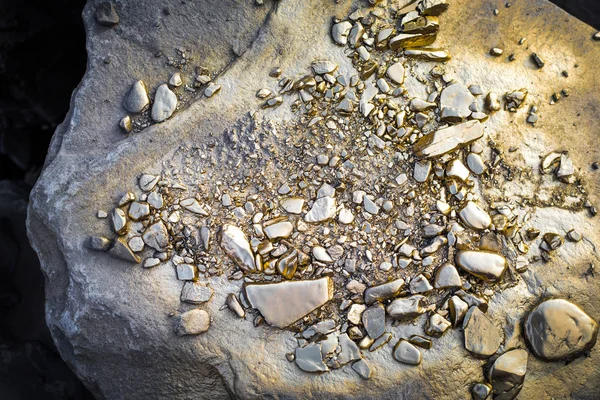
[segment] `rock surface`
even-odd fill
[[[135,398],[224,398],[301,397],[309,391],[315,398],[396,398],[400,394],[418,393],[430,398],[453,399],[464,394],[465,382],[447,372],[456,370],[476,381],[484,380],[480,361],[465,358],[460,338],[447,334],[436,345],[435,362],[426,363],[430,349],[419,368],[401,369],[384,348],[368,354],[369,365],[377,365],[369,382],[343,369],[323,376],[305,374],[280,355],[294,350],[295,339],[290,331],[276,331],[266,324],[256,327],[229,310],[219,311],[229,293],[241,291],[242,280],[212,277],[213,298],[202,306],[213,318],[210,329],[197,337],[177,338],[170,313],[188,311],[191,306],[179,304],[183,282],[173,279],[173,270],[165,263],[146,270],[84,246],[89,235],[113,236],[112,227],[99,224],[94,211],[117,200],[144,173],[160,174],[163,161],[183,170],[174,158],[174,152],[182,143],[197,146],[229,141],[224,135],[242,116],[257,107],[256,90],[263,87],[279,89],[267,73],[276,65],[291,75],[305,75],[312,61],[327,58],[335,60],[339,70],[350,71],[350,59],[330,40],[332,15],[349,15],[360,3],[266,1],[263,7],[233,1],[163,2],[150,6],[148,2],[129,2],[119,9],[120,23],[110,30],[97,25],[93,3],[88,4],[83,15],[88,28],[89,68],[73,98],[71,111],[54,136],[44,171],[32,194],[29,215],[29,232],[47,277],[47,321],[61,354],[98,398],[122,398],[124,392]],[[552,127],[565,135],[544,134],[529,126],[508,123],[509,117],[499,113],[491,117],[488,126],[495,140],[501,135],[503,145],[523,149],[529,146],[548,153],[557,146],[567,146],[576,165],[590,165],[600,154],[580,138],[594,138],[590,124],[580,122],[576,133],[571,127],[574,122],[594,120],[600,73],[598,48],[587,46],[592,30],[543,1],[519,2],[502,11],[511,18],[490,18],[489,24],[466,24],[488,14],[494,5],[487,1],[474,3],[458,0],[445,13],[449,21],[437,38],[453,57],[447,68],[459,76],[502,93],[524,86],[533,86],[527,98],[545,106],[556,81],[551,64],[571,71],[570,88],[579,88],[578,94],[561,103],[561,113],[546,111],[537,126]],[[142,78],[151,92],[179,69],[165,66],[167,57],[181,62],[180,47],[202,56],[202,62],[218,75],[221,92],[212,98],[195,98],[163,124],[146,126],[139,134],[124,136],[117,124],[123,115],[122,101],[130,84]],[[577,303],[594,317],[598,317],[599,285],[597,278],[582,279],[582,261],[593,261],[591,246],[585,242],[565,250],[562,261],[526,272],[515,286],[495,295],[491,305],[500,320],[516,321],[546,291],[573,294]],[[590,359],[548,372],[547,364],[530,359],[527,379],[521,391],[522,398],[567,397],[575,391],[583,399],[597,393],[600,374],[595,367],[596,346]],[[500,27],[519,30],[534,47],[553,42],[553,50],[543,55],[547,67],[535,71],[518,62],[507,63],[478,56],[496,40]],[[548,229],[566,232],[577,224],[595,242],[598,222],[553,208],[532,215]],[[465,144],[465,137],[456,142],[423,143],[422,158]],[[264,110],[272,119],[292,118],[288,107]],[[395,337],[409,336],[417,327],[402,325],[391,327]],[[244,168],[226,162],[237,157],[234,153],[214,160],[223,169]],[[232,53],[230,38],[240,38],[245,50],[239,57]],[[591,182],[591,201],[597,201],[598,185],[587,170],[582,172]],[[517,157],[534,157],[525,151],[503,153],[508,161]],[[415,67],[421,75],[428,75],[433,65]],[[157,179],[142,188],[148,193],[160,185]],[[168,15],[156,14],[166,6],[173,11]],[[110,53],[112,61],[108,67],[102,61]],[[577,61],[582,74],[569,67]],[[199,15],[211,24],[197,24]],[[416,55],[423,50],[412,50],[404,55]],[[330,219],[335,215],[335,207],[330,207]],[[135,120],[134,131],[141,129]]]
[[[533,353],[540,358],[551,361],[563,359],[567,360],[580,356],[595,345],[598,333],[598,323],[576,305],[564,299],[554,299],[545,301],[539,305],[527,316],[524,326],[524,333]]]

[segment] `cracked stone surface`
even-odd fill
[[[308,392],[315,399],[368,398],[392,399],[417,393],[423,398],[450,399],[466,396],[471,385],[484,380],[484,361],[468,356],[460,330],[450,330],[437,340],[434,349],[423,351],[420,367],[408,367],[393,360],[394,339],[375,352],[363,352],[371,375],[367,382],[349,366],[323,374],[307,374],[285,358],[297,348],[293,332],[263,325],[254,328],[253,323],[222,307],[229,293],[239,293],[243,280],[229,280],[226,275],[210,277],[213,298],[202,306],[212,318],[208,332],[179,338],[174,330],[179,317],[194,306],[179,302],[184,282],[176,279],[174,269],[159,266],[147,269],[88,248],[88,236],[113,234],[110,220],[97,220],[95,211],[115,202],[145,173],[160,174],[182,143],[202,149],[228,140],[224,134],[252,110],[277,122],[293,118],[287,98],[281,107],[260,109],[264,101],[254,96],[259,88],[279,89],[269,73],[277,65],[289,76],[306,75],[314,60],[330,59],[350,76],[352,66],[343,49],[330,39],[332,16],[347,16],[359,6],[369,7],[367,2],[267,1],[256,7],[254,1],[208,0],[191,2],[146,0],[119,3],[119,24],[108,29],[96,23],[95,6],[91,1],[84,10],[89,60],[86,74],[74,94],[69,114],[54,135],[43,172],[31,196],[28,220],[29,235],[47,278],[46,319],[62,356],[98,399],[137,398],[304,398]],[[485,123],[486,138],[519,151],[505,153],[506,161],[532,167],[539,164],[539,155],[565,148],[585,183],[592,204],[600,204],[600,180],[588,166],[600,158],[600,148],[589,144],[597,138],[597,106],[600,89],[600,47],[590,39],[595,31],[545,1],[516,2],[499,17],[491,15],[496,2],[457,0],[447,9],[437,43],[453,55],[446,67],[457,79],[503,93],[527,86],[527,102],[538,104],[540,118],[534,127],[525,123],[527,109],[493,114]],[[526,347],[522,331],[522,320],[541,297],[564,297],[575,303],[597,321],[600,316],[600,278],[589,274],[589,265],[600,261],[596,248],[600,240],[598,221],[575,207],[554,207],[543,182],[533,181],[528,185],[509,189],[529,198],[536,194],[546,207],[533,209],[530,222],[542,231],[565,232],[576,228],[586,239],[561,249],[549,263],[528,268],[517,283],[493,294],[487,315],[502,326],[504,341],[497,353]],[[571,364],[549,363],[530,355],[520,398],[594,398],[600,388],[599,351],[597,346]],[[203,92],[178,91],[178,108],[168,120],[153,125],[147,109],[133,118],[133,133],[125,137],[117,122],[128,113],[121,105],[133,82],[143,80],[153,101],[156,89],[178,71],[188,83],[195,65],[207,68],[222,89],[214,97],[203,97]],[[421,335],[426,315],[419,316],[418,323],[386,327],[397,338]],[[498,46],[521,56],[516,63],[486,55],[490,48]],[[529,53],[516,43],[525,36],[530,50],[544,56],[545,68],[538,69],[529,59]],[[573,95],[551,107],[547,100],[565,85]],[[556,84],[562,69],[571,72],[566,83]],[[498,188],[487,201],[502,197]],[[239,166],[223,164],[222,168],[244,168]],[[435,65],[424,63],[423,72]]]

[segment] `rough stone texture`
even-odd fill
[[[119,3],[120,24],[111,30],[97,25],[91,1],[83,13],[87,28],[89,60],[86,74],[73,97],[71,110],[53,138],[44,170],[31,196],[28,224],[32,244],[38,253],[47,278],[46,319],[61,354],[99,399],[134,398],[295,398],[310,393],[313,398],[394,398],[418,393],[423,398],[454,399],[468,391],[469,383],[484,381],[481,361],[468,356],[459,331],[448,332],[436,344],[436,351],[424,351],[420,367],[408,369],[395,361],[385,348],[365,356],[374,373],[367,383],[348,367],[323,375],[304,375],[281,355],[294,349],[293,333],[264,326],[258,327],[226,310],[219,311],[228,293],[240,291],[241,282],[215,278],[210,283],[216,292],[205,308],[213,318],[210,330],[200,336],[177,338],[170,313],[178,309],[182,283],[173,278],[171,269],[159,266],[147,271],[86,248],[85,239],[92,234],[110,236],[110,227],[99,224],[89,204],[108,205],[122,188],[130,187],[143,172],[160,172],[160,163],[182,142],[208,141],[210,133],[224,131],[249,110],[261,105],[255,90],[269,85],[268,71],[277,64],[290,76],[307,73],[311,61],[325,57],[336,61],[343,70],[350,71],[350,59],[329,38],[332,15],[345,16],[355,8],[354,2],[293,1],[266,2],[264,7],[253,7],[253,3],[221,0],[187,2],[151,0]],[[600,204],[600,183],[588,165],[600,158],[600,148],[589,143],[597,138],[597,97],[600,90],[600,47],[590,39],[594,31],[543,0],[513,2],[511,8],[502,8],[502,18],[490,14],[497,2],[456,0],[447,11],[435,46],[448,48],[454,58],[445,68],[459,80],[501,93],[523,87],[529,88],[528,100],[538,105],[542,116],[534,127],[524,124],[525,108],[516,113],[496,112],[485,124],[486,135],[507,148],[514,145],[519,151],[503,154],[508,162],[536,165],[539,156],[557,148],[566,148],[588,186],[592,203]],[[506,349],[524,345],[519,326],[521,319],[542,294],[569,296],[596,320],[600,315],[600,279],[582,277],[590,262],[597,261],[598,221],[556,207],[534,211],[531,222],[544,229],[565,232],[575,226],[591,240],[562,250],[559,257],[540,268],[529,268],[518,284],[494,296],[488,313],[495,321],[505,321]],[[202,63],[219,72],[220,95],[196,101],[165,122],[145,129],[142,134],[125,137],[116,123],[124,116],[122,101],[131,83],[142,77],[150,91],[167,81],[175,69],[166,67],[164,58],[153,56],[158,50],[170,56],[179,45],[202,55]],[[600,386],[599,349],[596,345],[588,357],[566,366],[530,358],[520,398],[594,398]],[[565,84],[576,95],[554,106],[547,105],[562,69],[569,69],[570,76]],[[520,55],[518,63],[485,56],[490,47],[501,41]],[[529,50],[543,55],[547,66],[538,71],[527,59],[527,52],[515,44],[521,36],[526,36]],[[423,316],[417,325],[399,325],[391,329],[397,338],[420,332]],[[265,111],[273,118],[289,118],[289,106]],[[232,55],[230,39],[240,38],[244,52],[239,58]],[[433,65],[425,63],[415,68],[425,75]],[[163,15],[162,8],[170,7],[171,15]],[[522,190],[535,192],[535,184]],[[110,54],[111,64],[102,62]]]

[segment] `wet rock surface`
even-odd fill
[[[95,166],[114,170],[110,180],[100,182],[102,174],[70,184],[69,190],[39,189],[37,196],[49,196],[45,204],[60,204],[54,213],[41,213],[34,200],[32,225],[55,226],[49,220],[67,218],[58,240],[69,238],[67,267],[78,270],[69,280],[84,277],[85,283],[70,284],[82,293],[78,303],[106,302],[100,309],[120,309],[119,317],[106,318],[106,323],[121,320],[149,353],[155,349],[145,335],[167,345],[153,354],[168,360],[174,351],[195,369],[185,391],[201,396],[208,381],[212,398],[264,395],[301,396],[282,379],[262,379],[274,370],[324,399],[332,393],[385,398],[389,390],[417,390],[438,398],[452,398],[461,389],[449,379],[444,385],[430,385],[424,377],[449,368],[461,347],[446,345],[451,340],[448,298],[455,295],[468,305],[487,309],[506,305],[514,296],[532,303],[543,285],[531,282],[531,275],[515,273],[515,253],[529,258],[528,270],[548,279],[535,256],[576,257],[580,249],[570,242],[555,246],[555,239],[541,246],[522,234],[526,226],[540,226],[543,233],[569,231],[546,221],[569,221],[588,236],[589,221],[549,215],[545,221],[528,203],[508,202],[494,189],[509,181],[528,182],[513,165],[531,171],[510,156],[511,139],[498,140],[495,133],[537,95],[532,87],[521,97],[515,90],[525,82],[490,82],[487,74],[475,73],[467,79],[509,95],[497,98],[512,105],[494,115],[477,103],[465,111],[462,100],[445,99],[447,112],[440,115],[440,92],[465,76],[452,73],[465,60],[481,59],[444,39],[430,19],[410,25],[410,16],[403,22],[412,32],[393,41],[392,47],[423,45],[435,39],[447,50],[410,49],[390,54],[390,41],[403,33],[385,33],[396,17],[384,4],[361,10],[357,18],[346,5],[297,6],[279,2],[276,10],[265,3],[269,18],[252,26],[267,36],[250,46],[212,43],[218,56],[204,60],[195,77],[181,68],[182,85],[171,89],[180,99],[177,115],[154,127],[149,104],[136,113],[121,108],[106,113],[106,121],[118,131],[103,130],[108,144],[118,138],[120,149]],[[439,362],[422,362],[416,373],[422,378],[398,385],[386,367],[394,342],[415,332],[431,335]],[[184,282],[177,279],[179,269],[193,272],[185,277],[210,282],[213,297],[198,306],[212,317],[211,329],[200,335],[179,340],[170,315],[187,312],[193,306],[180,301]],[[333,292],[302,312],[293,311],[301,295],[286,298],[280,289],[274,292],[278,302],[252,302],[244,287],[302,284],[330,278]],[[374,341],[365,334],[365,289],[396,279],[407,283],[375,296],[387,315],[386,332]],[[195,63],[179,45],[166,64],[128,79],[143,79],[150,93],[170,78],[175,68]],[[83,243],[91,235],[106,237],[150,266],[121,266],[110,251],[88,249]],[[126,212],[116,230],[94,212],[57,217],[68,208],[81,210],[82,193],[93,193],[94,208]],[[112,302],[110,293],[159,293],[150,313],[138,316],[140,307]],[[462,18],[472,10],[457,2],[457,12],[436,1],[415,3],[423,17]],[[556,201],[583,197],[577,170],[547,186],[570,194]],[[445,263],[456,262],[461,285],[435,289],[435,271]],[[130,188],[136,200],[150,204],[149,213],[137,207],[132,217],[117,200]],[[316,46],[306,52],[306,63],[300,66],[294,32],[311,37]],[[64,156],[78,147],[62,146],[51,155],[46,177],[59,171]],[[109,393],[120,385],[118,374],[99,377],[83,376]],[[157,376],[153,384],[135,391],[144,397],[170,387],[170,378]],[[459,364],[480,382],[483,372],[477,362],[461,355]],[[81,345],[61,321],[50,317],[55,334]],[[403,62],[404,83],[385,76],[388,64]],[[454,256],[462,251],[497,254],[499,259],[460,259]],[[302,198],[306,204],[289,213],[279,200],[291,196]],[[479,164],[466,167],[468,153],[481,154],[489,164],[483,173]],[[118,125],[124,111],[131,112],[131,133],[124,137]],[[460,212],[470,201],[479,205],[491,221],[478,211],[461,218]],[[343,49],[356,52],[356,66],[335,54]],[[267,86],[274,95],[257,104],[256,91]],[[271,52],[273,43],[285,38],[289,52]],[[421,57],[447,59],[453,54],[450,64],[426,64]],[[258,64],[256,58],[266,54],[281,54],[275,67],[272,59]],[[84,317],[73,317],[79,331],[93,324]],[[232,53],[238,56],[222,74],[219,65]],[[60,132],[68,143],[73,132],[75,124]],[[181,367],[177,382],[192,375],[190,370]],[[49,314],[61,315],[71,304],[64,303]],[[543,194],[531,203],[544,211]],[[454,300],[457,321],[465,306]],[[402,358],[413,362],[417,357],[409,346],[410,351]],[[545,74],[554,58],[544,54]],[[121,168],[117,165],[126,159],[137,168]],[[512,330],[513,320],[494,320]],[[325,381],[305,372],[326,372]],[[305,20],[323,29],[311,30],[302,25]],[[117,101],[126,96],[122,78]],[[122,353],[131,366],[136,354]],[[329,15],[349,15],[331,23]],[[121,29],[128,13],[119,11]],[[448,29],[456,36],[461,35],[452,23]],[[300,316],[285,327],[290,314]],[[227,32],[226,23],[212,25]],[[236,12],[236,4],[222,13]],[[524,152],[526,164],[534,156]],[[94,286],[105,280],[110,286]]]

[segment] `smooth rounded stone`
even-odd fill
[[[372,375],[372,373],[371,369],[367,363],[367,362],[362,359],[355,361],[352,365],[352,369],[358,373],[360,377],[366,380],[370,379]]]
[[[432,164],[430,161],[426,161],[422,162],[417,161],[414,165],[413,177],[417,182],[422,183],[428,179],[431,172]]]
[[[152,108],[151,115],[152,119],[156,122],[161,122],[171,117],[177,106],[177,96],[169,88],[167,84],[161,84],[156,91]]]
[[[207,285],[195,282],[185,282],[184,286],[183,286],[180,298],[182,302],[193,304],[201,304],[209,301],[213,294],[213,290]]]
[[[448,302],[450,316],[452,324],[455,327],[459,326],[467,312],[469,308],[469,304],[456,295],[453,295]]]
[[[162,221],[156,223],[149,226],[146,230],[142,236],[144,243],[158,251],[162,251],[166,249],[169,244],[169,238],[168,233],[166,227]]]
[[[258,309],[267,322],[271,325],[278,328],[285,328],[300,319],[322,306],[333,298],[333,283],[330,277],[325,277],[316,280],[286,281],[275,283],[251,283],[244,286],[246,297],[252,307]]]
[[[424,313],[426,310],[423,306],[424,300],[425,302],[425,297],[421,295],[415,295],[405,298],[399,298],[394,300],[388,305],[386,310],[389,316],[393,319],[401,320],[414,318]]]
[[[129,92],[124,101],[123,105],[126,110],[132,113],[139,113],[143,111],[149,104],[149,100],[146,87],[143,81],[138,80],[131,87]]]
[[[113,26],[118,24],[120,20],[118,15],[112,2],[102,2],[97,6],[95,15],[97,20],[99,24],[106,26]]]
[[[405,70],[401,62],[396,62],[387,68],[386,74],[390,79],[396,83],[396,84],[401,85],[404,83],[405,75]]]
[[[323,197],[316,200],[313,205],[311,209],[305,216],[305,221],[311,223],[315,223],[327,221],[334,217],[336,212],[336,202],[334,198],[330,197]]]
[[[362,322],[365,329],[367,333],[371,338],[376,339],[380,337],[385,331],[385,309],[383,305],[378,303],[366,309],[362,314]]]
[[[437,289],[444,289],[456,287],[461,287],[462,283],[461,279],[455,266],[451,264],[447,263],[438,268],[435,273],[434,278],[434,287]]]
[[[318,261],[326,263],[332,263],[333,259],[331,257],[328,253],[326,249],[320,246],[314,246],[312,250],[313,257]]]
[[[465,146],[482,137],[483,135],[483,126],[478,120],[472,120],[463,123],[440,129],[424,136],[416,142],[413,148],[417,157],[431,158],[443,155]]]
[[[349,309],[348,313],[347,314],[347,318],[349,322],[355,325],[360,325],[363,312],[365,311],[366,307],[364,304],[352,304]]]
[[[473,153],[469,153],[467,157],[467,165],[470,170],[476,175],[480,175],[485,171],[486,167],[481,156],[479,154]]]
[[[492,387],[489,384],[485,383],[477,383],[472,387],[471,392],[472,396],[472,400],[484,400],[489,399],[492,391]]]
[[[470,105],[477,100],[475,98],[471,93],[467,87],[461,83],[455,83],[448,86],[442,90],[440,97],[440,109],[449,108],[457,111],[460,118],[464,119],[471,115]]]
[[[299,197],[289,197],[281,200],[280,203],[281,207],[287,212],[293,214],[300,214],[304,205],[305,200]]]
[[[465,271],[481,279],[492,282],[500,281],[506,270],[507,266],[506,259],[501,255],[496,253],[485,251],[459,251],[455,257],[456,264]]]
[[[288,238],[292,234],[293,230],[293,225],[288,221],[282,221],[267,226],[263,228],[264,232],[270,240],[271,239]]]
[[[466,349],[476,357],[483,358],[487,358],[495,354],[503,341],[502,332],[479,308],[474,306],[469,309],[465,315],[463,324],[464,338],[464,344]]]
[[[232,225],[226,224],[221,229],[219,233],[220,239],[220,244],[223,250],[243,271],[250,272],[254,271],[256,269],[255,258],[247,238],[243,231],[237,227]]]
[[[156,192],[152,192],[148,194],[147,201],[149,205],[155,209],[159,209],[163,207],[164,203],[163,198],[161,194]]]
[[[410,281],[409,287],[412,294],[421,293],[426,293],[432,290],[433,288],[426,277],[420,274]]]
[[[350,209],[343,207],[340,211],[338,217],[338,221],[343,224],[351,224],[354,220],[354,216]]]
[[[177,323],[176,330],[177,335],[181,336],[192,335],[197,335],[207,331],[210,326],[210,315],[204,310],[194,309],[183,313],[180,315]]]
[[[488,375],[488,380],[491,384],[495,400],[511,400],[515,398],[521,390],[524,382],[527,369],[528,354],[525,350],[519,349],[515,349],[507,352],[498,357],[489,370]]]
[[[377,302],[383,302],[390,299],[398,296],[402,290],[405,282],[402,278],[400,278],[378,285],[367,288],[364,292],[364,300],[367,305],[373,304]]]
[[[524,323],[524,333],[532,353],[536,356],[548,361],[569,360],[580,356],[593,347],[596,343],[598,332],[598,323],[576,305],[564,299],[551,299],[543,302],[530,312]]]
[[[421,353],[418,348],[409,342],[401,338],[394,348],[393,353],[393,357],[398,361],[405,364],[414,365],[418,365],[421,363],[422,357]]]
[[[331,35],[334,41],[338,44],[343,45],[347,44],[348,38],[349,33],[353,25],[348,21],[344,21],[333,25],[331,31]]]
[[[473,201],[469,201],[460,211],[459,214],[460,218],[467,227],[478,230],[483,230],[488,228],[491,224],[491,218],[487,212],[480,207]]]
[[[454,159],[448,163],[446,170],[446,175],[449,177],[457,178],[462,181],[466,181],[470,174],[469,171],[459,159]]]

